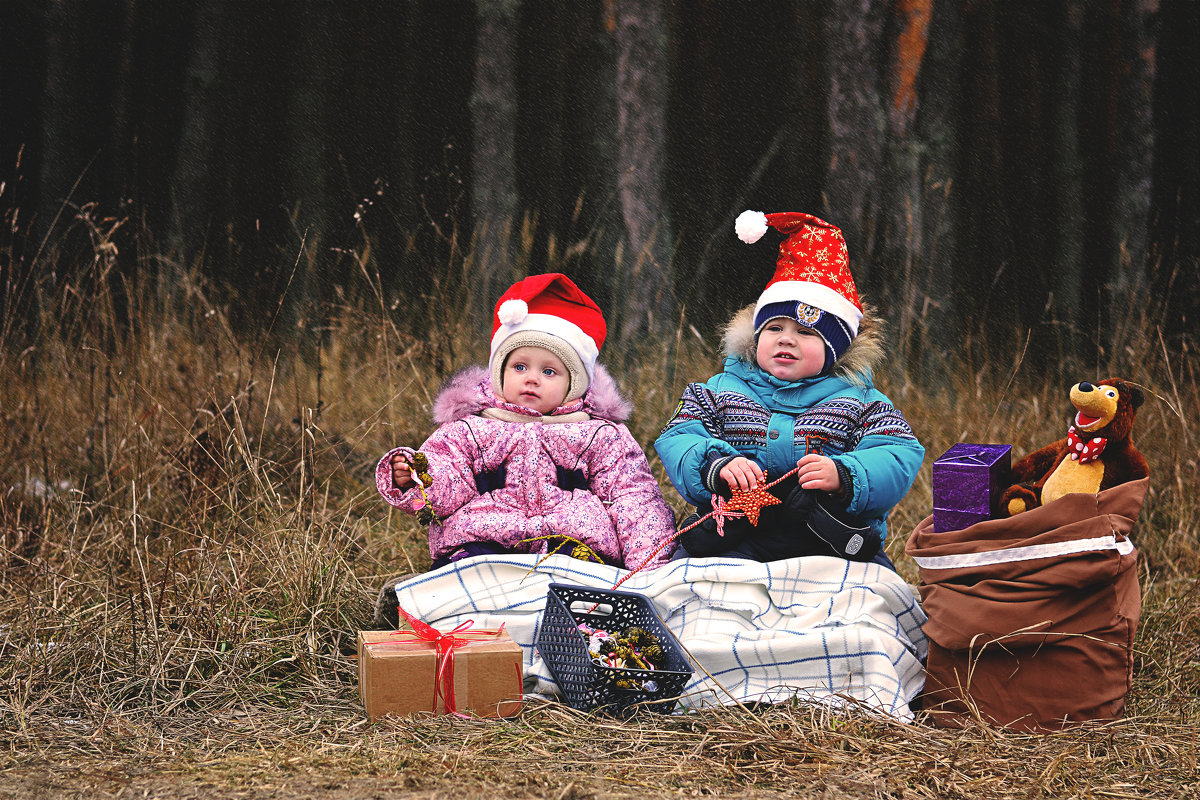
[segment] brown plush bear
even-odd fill
[[[1077,412],[1065,438],[1032,452],[1012,465],[1011,474],[1012,485],[1001,495],[1000,512],[1009,516],[1049,503],[1069,493],[1096,493],[1121,483],[1146,477],[1149,473],[1147,462],[1133,444],[1131,434],[1137,410],[1145,398],[1139,388],[1121,379],[1111,378],[1095,384],[1084,381],[1070,389],[1070,399]]]

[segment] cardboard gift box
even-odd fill
[[[386,715],[402,716],[422,712],[440,714],[455,712],[488,718],[514,716],[521,710],[523,649],[505,632],[476,629],[455,637],[458,642],[452,649],[452,663],[444,667],[436,642],[392,631],[358,631],[358,657],[360,697],[372,722]]]
[[[993,518],[996,513],[1000,495],[1008,485],[1011,465],[1011,445],[959,443],[950,448],[934,462],[932,467],[933,523],[935,532],[962,530],[978,522]]]

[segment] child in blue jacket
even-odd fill
[[[806,555],[830,555],[892,566],[882,549],[888,513],[907,492],[921,467],[924,451],[904,417],[872,383],[872,370],[884,356],[877,318],[860,301],[849,269],[845,240],[838,228],[809,214],[744,212],[736,221],[737,234],[747,244],[759,240],[770,225],[784,234],[775,273],[754,306],[738,312],[726,328],[724,371],[707,381],[687,385],[676,411],[654,444],[671,481],[683,497],[698,508],[684,523],[684,528],[712,510],[714,495],[728,498],[732,487],[744,490],[776,480],[795,468],[797,472],[768,490],[781,502],[764,507],[755,526],[746,518],[726,518],[720,533],[713,517],[680,536],[681,555],[740,557],[765,562]]]

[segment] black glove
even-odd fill
[[[783,506],[787,521],[792,525],[800,525],[808,518],[817,504],[819,492],[802,488],[798,483],[783,497]]]
[[[814,538],[812,543],[816,548],[815,554],[832,555],[853,561],[871,562],[881,549],[881,540],[875,531],[849,515],[830,498],[823,497],[815,500],[807,520],[805,533]]]

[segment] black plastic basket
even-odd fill
[[[601,590],[562,584],[550,584],[536,647],[570,706],[585,711],[598,708],[610,713],[625,713],[635,704],[646,703],[645,708],[663,713],[669,713],[694,672],[674,636],[665,626],[646,597],[632,592]],[[617,668],[596,663],[589,654],[587,640],[578,628],[579,623],[615,632],[634,626],[642,628],[657,637],[665,653],[662,669]],[[635,688],[620,688],[617,681],[630,684]]]

